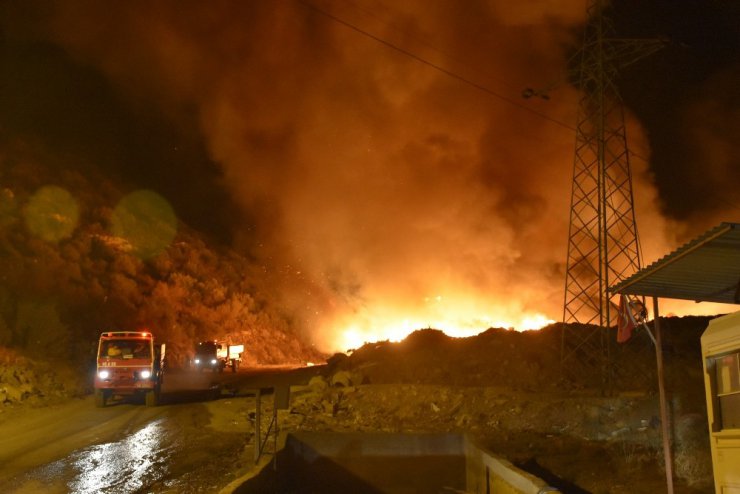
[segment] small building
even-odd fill
[[[740,311],[711,320],[701,339],[710,441],[715,483],[715,490],[719,493],[740,493]]]
[[[610,288],[611,293],[652,297],[657,318],[659,298],[679,299],[734,304],[740,304],[740,223],[722,223]],[[711,320],[701,338],[707,408],[715,490],[716,494],[740,494],[740,311]],[[673,493],[669,442],[664,436],[668,492]],[[660,366],[660,344],[656,350]],[[656,334],[660,331],[656,320]]]

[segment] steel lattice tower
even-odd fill
[[[603,12],[606,2],[602,0],[592,0],[587,7],[588,21],[584,31],[583,45],[571,65],[571,79],[580,91],[573,174],[563,322],[580,324],[564,324],[561,355],[563,363],[574,357],[591,368],[604,372],[601,379],[608,380],[609,362],[609,333],[603,330],[616,322],[615,312],[610,306],[611,297],[607,288],[640,269],[641,258],[635,217],[631,175],[623,106],[616,83],[616,76],[619,69],[658,50],[665,43],[657,40],[615,39],[613,26]]]

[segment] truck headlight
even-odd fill
[[[148,370],[144,370],[139,373],[141,379],[147,379],[151,377],[151,371]]]
[[[109,378],[110,374],[108,370],[102,370],[98,372],[98,377],[101,379],[105,379]]]
[[[194,361],[194,363],[197,364],[195,365],[200,364],[200,360],[199,358],[195,358]]]
[[[217,361],[216,359],[212,359],[211,362],[212,365],[214,365],[218,362]]]

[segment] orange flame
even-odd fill
[[[331,351],[345,351],[358,348],[364,344],[380,341],[400,341],[414,331],[426,328],[437,329],[452,337],[465,337],[472,336],[491,328],[506,328],[521,331],[539,329],[555,321],[543,314],[535,312],[525,312],[516,307],[494,306],[483,307],[481,301],[449,298],[437,295],[423,299],[425,303],[415,308],[404,306],[375,306],[335,318],[330,324],[326,339]]]
[[[543,313],[521,309],[514,301],[509,305],[486,305],[479,300],[437,296],[423,298],[424,303],[414,307],[399,303],[394,305],[380,304],[369,305],[360,310],[349,312],[335,317],[327,324],[323,346],[326,351],[347,351],[359,348],[366,343],[385,341],[399,342],[416,330],[427,328],[437,329],[452,337],[470,337],[491,328],[505,328],[518,331],[537,330],[557,321]],[[716,315],[732,311],[734,306],[673,300],[660,300],[661,317],[692,315]],[[648,304],[649,319],[653,319],[652,304]]]

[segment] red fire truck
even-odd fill
[[[152,334],[148,330],[133,332],[124,332],[114,331],[101,333],[97,355],[97,368],[94,385],[96,406],[104,408],[111,397],[118,396],[144,395],[146,406],[157,406],[163,379],[165,344],[157,345]]]

